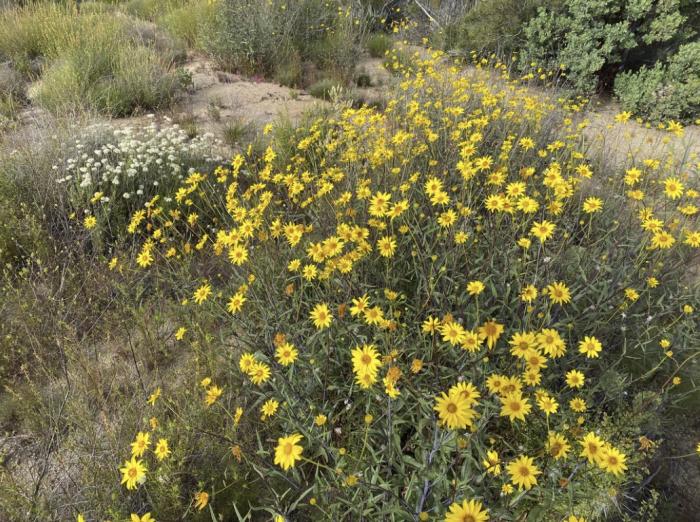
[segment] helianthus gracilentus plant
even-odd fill
[[[218,420],[218,430],[202,429],[201,435],[230,450],[231,475],[249,485],[245,498],[229,494],[233,479],[224,475],[182,492],[186,504],[205,491],[214,512],[240,514],[263,511],[292,520],[517,520],[526,515],[543,520],[599,520],[645,479],[655,445],[646,426],[656,410],[691,394],[692,363],[698,352],[698,286],[686,269],[699,248],[697,157],[683,162],[662,156],[635,158],[622,171],[597,169],[582,151],[581,123],[573,113],[512,84],[463,74],[437,54],[411,62],[385,110],[338,108],[333,115],[308,122],[283,141],[272,138],[265,152],[240,154],[214,171],[191,173],[174,192],[146,207],[129,229],[142,241],[133,263],[159,281],[170,281],[184,312],[173,333],[185,350],[194,350],[193,375],[202,380],[195,394],[207,416]],[[126,465],[123,479],[137,491],[153,480],[177,484],[178,473],[161,470],[157,454],[128,455],[143,463],[147,471],[133,480]],[[183,405],[171,400],[166,385],[148,408],[170,431],[198,428],[178,425]],[[150,439],[163,437],[155,427]]]

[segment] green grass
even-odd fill
[[[175,65],[182,52],[174,42],[144,23],[119,14],[107,16],[96,8],[88,13],[77,14],[54,4],[37,4],[26,7],[7,10],[0,14],[0,24],[7,29],[0,34],[0,54],[11,60],[16,70],[29,79],[41,79],[36,90],[36,100],[51,112],[61,113],[88,110],[119,116],[166,107],[171,103],[182,86],[182,78],[177,73]]]
[[[58,113],[74,112],[86,108],[114,116],[125,116],[141,110],[153,110],[166,107],[171,103],[180,87],[180,80],[177,74],[167,70],[156,52],[151,48],[127,45],[119,47],[113,54],[107,55],[102,54],[101,47],[78,48],[73,50],[62,60],[54,64],[46,70],[37,93],[37,101],[50,111]]]
[[[222,67],[244,73],[277,76],[287,84],[298,84],[299,65],[310,63],[319,69],[339,77],[345,75],[349,79],[359,56],[365,28],[364,21],[353,15],[338,14],[341,2],[324,0],[300,0],[293,2],[274,0],[267,2],[253,2],[242,0],[221,0],[211,31],[207,36],[205,47],[217,60]]]
[[[167,30],[170,34],[184,42],[190,48],[202,48],[204,45],[204,36],[211,26],[215,12],[215,6],[207,0],[194,0],[171,10],[159,16],[156,20],[157,24]]]
[[[325,100],[330,100],[332,96],[333,91],[338,89],[343,85],[337,81],[330,79],[323,79],[309,86],[308,90],[311,95],[317,98]]]
[[[252,125],[241,120],[236,119],[224,125],[222,134],[223,134],[223,142],[232,147],[240,147],[252,133]]]
[[[376,58],[383,58],[388,51],[394,46],[390,37],[383,33],[375,33],[367,39],[366,47],[371,57]]]
[[[145,20],[155,21],[165,13],[182,7],[189,2],[186,0],[130,0],[124,3],[124,11],[132,16]]]

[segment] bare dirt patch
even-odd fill
[[[667,131],[631,120],[624,122],[615,122],[615,116],[620,113],[621,109],[617,103],[607,101],[603,103],[593,103],[584,116],[589,122],[588,128],[584,129],[584,134],[588,138],[595,153],[615,162],[623,163],[629,158],[634,157],[638,159],[657,158],[661,151],[666,155],[671,154],[675,160],[680,162],[697,161],[700,156],[700,126],[690,125],[684,128],[683,138],[678,138]]]
[[[189,118],[194,120],[199,132],[210,132],[219,137],[232,122],[262,126],[282,116],[297,122],[304,112],[326,104],[304,92],[256,78],[248,78],[218,70],[210,60],[196,58],[184,66],[192,77],[193,87],[172,110],[175,119]]]

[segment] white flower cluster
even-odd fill
[[[223,162],[221,143],[211,134],[192,137],[166,117],[161,124],[155,120],[142,128],[113,126],[105,123],[88,127],[82,137],[67,146],[69,150],[60,164],[54,165],[53,169],[63,175],[56,180],[60,183],[68,183],[83,199],[97,197],[103,203],[109,202],[111,198],[149,198],[157,192],[159,186],[174,186],[196,167]]]

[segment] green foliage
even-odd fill
[[[42,131],[31,135],[8,136],[0,152],[0,269],[18,270],[31,261],[44,262],[53,249],[48,247],[52,239],[60,243],[67,239],[65,209],[63,205],[65,192],[56,186],[52,166],[60,149],[60,140],[65,139],[71,133],[49,121],[41,121]],[[75,120],[74,124],[81,124],[81,120]]]
[[[215,513],[235,503],[245,516],[248,507],[296,520],[415,520],[422,511],[440,520],[452,502],[475,498],[487,505],[492,519],[561,521],[573,514],[601,521],[623,497],[640,497],[637,487],[649,476],[648,451],[639,451],[640,437],[651,430],[660,406],[685,394],[669,384],[697,356],[697,317],[682,307],[697,304],[698,288],[683,281],[686,263],[695,253],[681,243],[682,232],[674,229],[675,249],[654,248],[655,232],[647,230],[650,212],[674,211],[657,179],[674,177],[678,165],[630,160],[643,173],[644,202],[626,198],[631,188],[617,170],[593,169],[577,146],[582,139],[570,114],[522,89],[449,70],[437,56],[410,69],[398,67],[403,83],[384,112],[343,106],[294,130],[283,124],[262,155],[238,154],[231,165],[188,179],[179,190],[191,199],[172,200],[138,227],[143,240],[140,256],[153,255],[146,272],[172,286],[187,318],[170,331],[183,330],[186,342],[203,348],[192,367],[203,381],[200,398],[213,390],[218,393],[208,411],[221,420],[221,445],[239,447],[245,459],[234,467],[257,494],[253,499],[210,498]],[[479,390],[478,413],[463,431],[445,429],[435,416],[436,395],[456,382],[472,382]],[[515,333],[539,331],[551,327],[561,336],[562,352],[546,359],[547,367],[528,376],[529,361],[514,361]],[[603,472],[580,457],[582,436],[595,433],[627,456],[625,476]],[[506,421],[493,375],[532,395],[533,410],[523,424]],[[509,480],[505,466],[524,454],[533,456],[541,469],[536,489],[503,494],[500,487]],[[486,331],[491,318],[503,326],[502,340],[471,350],[457,339],[449,341],[450,330]],[[292,470],[280,469],[276,442],[293,432],[302,435],[303,456]],[[382,366],[362,375],[351,350],[372,343]],[[572,447],[566,460],[549,454],[545,441],[553,430],[564,434]],[[198,469],[204,492],[238,487],[238,482]],[[600,339],[604,348],[596,358],[582,355],[579,345],[590,334]],[[552,238],[538,241],[532,226],[544,217],[557,223]],[[560,405],[552,415],[536,410],[535,401],[551,391]],[[556,305],[553,281],[563,281],[571,290],[571,301]],[[483,462],[489,449],[500,454],[499,476],[491,476]],[[162,231],[173,212],[192,215],[179,221],[157,243],[152,231]],[[261,420],[261,406],[272,398],[280,403],[277,413]],[[583,389],[567,382],[571,368],[586,374]],[[541,291],[526,304],[520,292],[530,282]],[[295,361],[283,361],[286,342],[299,348]],[[255,383],[250,365],[272,372]],[[468,296],[469,282],[482,281],[481,294]],[[661,338],[671,339],[673,358],[659,348]],[[313,323],[318,309],[333,317],[325,324]],[[532,212],[522,205],[529,196],[542,203]],[[573,407],[573,398],[584,398],[588,407]],[[600,202],[597,212],[586,208],[592,199]],[[177,405],[166,411],[180,422]],[[143,459],[158,473],[150,454]]]
[[[474,50],[487,53],[494,52],[506,55],[518,50],[525,44],[523,31],[523,27],[537,12],[537,8],[550,5],[552,0],[544,2],[532,0],[492,0],[479,2],[460,19],[446,28],[445,41],[445,46],[449,48],[458,48],[468,52]]]
[[[169,33],[178,38],[185,43],[191,48],[198,48],[203,45],[202,41],[203,35],[211,26],[216,6],[207,0],[193,0],[160,16],[157,20],[158,25],[166,29]]]
[[[682,0],[549,0],[545,2],[501,0],[476,3],[458,22],[448,26],[445,33],[446,45],[480,53],[495,53],[501,57],[515,53],[519,56],[517,64],[525,79],[554,80],[579,94],[615,90],[626,109],[655,120],[670,118],[688,121],[695,117],[697,100],[696,71],[692,64],[698,61],[688,49],[682,52],[677,60],[686,64],[684,73],[676,74],[672,71],[673,53],[698,34],[700,19],[695,3]],[[616,75],[625,70],[616,82]]]
[[[241,120],[234,120],[225,124],[222,133],[224,142],[231,147],[240,147],[247,137],[252,134],[252,125]]]
[[[620,99],[623,109],[634,113],[656,122],[670,119],[687,122],[691,122],[700,116],[700,43],[696,42],[681,46],[676,54],[672,55],[665,64],[657,63],[652,68],[644,67],[635,72],[628,72],[618,75],[615,81],[615,94]]]
[[[190,137],[186,130],[167,122],[163,123],[154,120],[148,125],[137,127],[125,127],[106,125],[97,125],[87,129],[75,140],[65,143],[53,167],[56,182],[66,190],[65,207],[75,213],[77,222],[70,226],[82,230],[85,216],[94,216],[100,225],[90,235],[94,249],[112,244],[127,235],[127,225],[133,212],[147,207],[147,203],[164,188],[176,186],[190,170],[209,168],[223,158],[218,154],[219,144],[211,135]]]
[[[314,81],[313,74],[315,68],[314,66],[313,71],[308,67],[305,68],[300,55],[296,49],[287,49],[285,53],[280,53],[286,55],[286,58],[282,59],[275,65],[274,78],[276,82],[289,87],[299,87]]]
[[[333,92],[337,90],[340,86],[337,81],[330,79],[323,79],[313,84],[308,88],[309,94],[317,98],[326,100],[330,100]]]
[[[74,521],[79,510],[87,520],[126,520],[149,511],[159,520],[262,520],[281,512],[290,520],[415,520],[420,507],[439,520],[453,501],[474,497],[488,506],[492,519],[561,521],[573,512],[599,521],[614,513],[623,521],[679,518],[660,509],[658,493],[647,489],[651,451],[640,450],[641,434],[657,440],[679,433],[678,425],[662,426],[663,409],[697,397],[697,313],[682,311],[682,303],[698,304],[698,285],[689,281],[688,231],[698,229],[690,217],[674,218],[675,208],[698,201],[688,190],[681,201],[664,201],[662,180],[687,171],[686,189],[697,189],[696,166],[659,156],[659,165],[629,157],[630,164],[643,170],[644,201],[624,200],[631,191],[616,170],[596,169],[592,180],[577,170],[587,162],[577,148],[576,117],[515,88],[446,71],[439,61],[416,66],[405,49],[393,49],[385,63],[408,87],[374,110],[327,104],[298,128],[283,120],[242,154],[234,176],[231,164],[211,155],[215,144],[197,137],[196,116],[184,116],[178,128],[90,128],[78,137],[46,128],[58,137],[42,144],[28,139],[24,147],[0,156],[0,358],[0,520]],[[0,53],[13,64],[0,79],[0,111],[13,117],[25,100],[25,81],[37,79],[36,99],[55,112],[94,110],[119,115],[167,104],[186,79],[171,68],[181,49],[152,27],[90,3],[76,17],[49,3],[1,13]],[[130,0],[126,9],[163,27],[188,46],[212,46],[247,72],[266,72],[287,85],[301,85],[322,68],[311,94],[334,100],[345,75],[351,75],[363,37],[352,16],[337,17],[337,4],[311,0],[247,2],[225,37],[208,29],[220,7],[205,1]],[[555,326],[567,340],[568,353],[549,360],[540,386],[526,385],[531,401],[546,389],[557,395],[561,409],[550,417],[535,409],[524,424],[499,419],[499,397],[487,392],[486,377],[502,371],[515,378],[524,366],[509,355],[508,336]],[[700,44],[684,45],[663,64],[624,74],[615,85],[626,109],[685,120],[698,112]],[[507,328],[496,347],[473,355],[420,327],[427,315],[473,328],[493,317]],[[438,429],[434,396],[466,378],[482,391],[473,430]],[[366,392],[353,383],[350,349],[362,343],[375,343],[384,357],[380,375],[399,369],[400,395],[390,400],[382,384]],[[519,454],[532,454],[543,472],[534,491],[501,494],[509,474],[491,477],[482,462],[488,449],[498,450],[503,467]],[[580,436],[591,429],[629,456],[624,478],[612,477],[578,457]],[[137,431],[151,431],[147,482],[132,492],[120,485],[118,472]],[[352,271],[341,272],[335,258],[313,259],[312,248],[364,224],[369,240],[344,240]],[[652,209],[665,220],[677,243],[672,251],[646,248],[652,233],[637,226],[637,213]],[[302,432],[305,459],[284,473],[273,461],[277,436]],[[607,57],[582,35],[571,35],[570,59],[582,59],[572,48],[593,50],[589,61],[579,61],[581,74],[605,75]],[[145,219],[136,229],[157,258],[147,270],[135,269],[130,217],[143,211]],[[264,387],[253,386],[238,364],[244,349],[274,370]],[[531,221],[545,217],[558,223],[554,238],[524,248],[514,240],[528,238]],[[386,314],[386,324],[375,327],[347,309],[364,293]],[[411,203],[397,216],[372,217],[373,197],[385,192]],[[567,460],[553,461],[543,444],[550,430],[560,430],[574,446]],[[274,348],[280,333],[299,347],[299,358],[290,368],[278,365]],[[600,357],[589,361],[575,350],[578,339],[593,332],[605,342]],[[227,144],[241,146],[253,132],[243,120],[222,125]],[[447,183],[448,206],[430,203],[423,187],[430,176]],[[558,307],[544,291],[548,282],[559,280],[571,286],[573,301]],[[328,303],[334,319],[328,330],[316,330],[308,316],[313,304]],[[535,216],[514,209],[520,184],[543,205]],[[584,370],[586,387],[575,392],[563,384],[569,367]],[[677,20],[671,16],[644,29],[648,40],[664,36]],[[601,31],[603,47],[628,45],[618,26]],[[475,43],[508,27],[496,18],[485,18]],[[225,390],[216,403],[205,408],[204,376]],[[242,266],[233,265],[225,250],[243,244],[251,256]],[[191,292],[208,280],[215,290],[207,302],[194,305]],[[261,422],[259,407],[270,397],[281,400],[278,414]],[[603,210],[591,215],[579,210],[586,196],[604,197]],[[531,281],[543,294],[531,305],[521,302],[520,288]],[[233,316],[224,309],[234,291],[248,296],[243,309]],[[158,462],[151,451],[159,438],[168,439],[173,455]],[[378,240],[387,234],[397,239],[396,255],[381,257]],[[586,397],[589,411],[573,415],[566,401],[576,393]],[[640,36],[640,45],[621,52],[633,64],[641,49],[664,53]],[[210,506],[198,513],[191,500],[198,490],[210,493]],[[485,290],[479,297],[464,294],[471,279],[484,280]],[[693,493],[698,475],[667,481]],[[486,197],[504,198],[511,211],[486,209]],[[312,277],[289,268],[294,259],[321,271]],[[663,456],[673,467],[694,445]],[[437,220],[455,206],[457,223],[446,227]],[[285,228],[302,228],[302,243],[293,246]],[[490,50],[520,45],[512,32]],[[540,46],[551,45],[552,24],[543,24]],[[214,44],[236,39],[240,56]],[[162,387],[163,395],[153,406],[144,403],[151,392]],[[488,159],[496,164],[473,173],[473,162]],[[658,347],[661,337],[671,339],[672,357]],[[267,35],[244,25],[257,16]],[[97,228],[86,230],[84,217],[97,217]],[[637,288],[638,299],[625,298],[624,288]],[[552,210],[556,194],[564,194],[560,211]],[[645,281],[652,274],[662,279],[658,288]],[[245,409],[240,423],[232,418],[237,406]],[[367,74],[358,72],[357,86],[367,85]],[[236,458],[231,446],[242,448],[243,460]],[[413,373],[412,359],[426,363]],[[260,38],[247,50],[247,36]],[[396,3],[366,0],[378,7]],[[187,326],[181,341],[173,333]],[[652,3],[638,0],[637,11]]]
[[[661,48],[672,41],[681,31],[686,18],[681,12],[679,0],[662,1],[632,0],[567,0],[555,5],[539,9],[538,14],[524,28],[525,44],[521,51],[520,64],[522,69],[540,68],[566,78],[569,85],[577,92],[589,93],[597,89],[609,88],[616,73],[621,65],[635,63],[639,56],[652,56]]]
[[[399,48],[393,48],[384,60],[383,65],[387,70],[393,74],[399,75],[406,71],[409,71],[413,69],[414,63],[413,57],[407,48],[401,47]]]
[[[393,43],[390,37],[383,33],[376,33],[368,37],[366,45],[368,51],[371,57],[376,58],[383,58],[388,51],[393,47]]]
[[[4,386],[0,398],[0,428],[4,437],[0,454],[0,519],[33,522],[61,522],[75,519],[79,511],[89,520],[129,521],[131,512],[158,511],[160,520],[176,520],[191,507],[191,497],[199,488],[193,470],[206,470],[211,479],[231,472],[230,451],[201,436],[203,430],[213,433],[221,428],[218,420],[201,407],[195,376],[182,373],[182,393],[170,395],[149,412],[141,406],[147,395],[144,388],[167,378],[168,372],[179,372],[175,356],[182,353],[182,345],[161,337],[159,331],[175,318],[164,295],[154,288],[148,290],[153,297],[136,305],[130,293],[146,289],[149,283],[108,269],[103,259],[89,255],[77,256],[69,249],[57,253],[51,263],[43,267],[35,265],[12,278],[1,280],[0,375]],[[159,418],[158,435],[170,439],[173,454],[160,470],[162,481],[152,484],[151,497],[127,497],[115,474],[124,456],[123,449],[134,438],[133,426],[147,421],[150,416]],[[171,400],[191,406],[177,424],[164,417]],[[247,484],[237,483],[233,471],[238,500],[245,499]],[[204,354],[210,346],[188,346],[208,364]],[[202,521],[209,516],[189,512],[187,520]],[[27,469],[45,470],[45,475],[23,472]],[[52,486],[58,482],[70,486],[57,489]],[[44,444],[51,439],[51,449],[46,451]],[[179,429],[186,423],[190,430]]]
[[[168,106],[182,87],[180,75],[170,71],[155,51],[143,46],[120,45],[111,54],[106,54],[101,46],[76,48],[61,61],[54,64],[46,70],[36,96],[37,101],[48,110],[57,113],[72,112],[86,108],[117,117],[129,115],[139,110],[153,110]]]
[[[3,12],[0,16],[0,24],[11,29],[0,34],[0,53],[9,58],[17,69],[32,78],[43,76],[35,94],[40,103],[53,112],[73,112],[86,109],[118,116],[130,114],[138,110],[152,110],[169,105],[182,87],[181,79],[172,64],[182,52],[172,42],[144,24],[120,15],[106,16],[97,10],[79,15],[53,4],[38,4]]]
[[[144,20],[155,21],[168,12],[185,7],[189,4],[188,0],[128,0],[123,7],[125,12],[133,16]]]
[[[339,10],[341,3],[337,1],[305,0],[260,2],[252,0],[223,0],[216,13],[214,25],[205,46],[225,68],[246,73],[260,73],[266,75],[278,74],[290,80],[297,76],[286,71],[290,57],[296,62],[312,62],[315,66],[341,74],[350,74],[358,56],[364,29],[364,25],[353,10]]]
[[[0,271],[18,266],[27,259],[34,256],[44,257],[46,250],[45,236],[40,221],[35,214],[35,210],[29,203],[19,200],[14,188],[5,180],[0,179]]]

